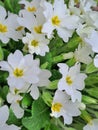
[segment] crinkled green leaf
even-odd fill
[[[32,109],[32,116],[31,117],[27,117],[23,118],[22,122],[25,127],[29,130],[41,130],[41,128],[46,127],[44,126],[48,123],[46,122],[49,122],[49,115],[50,117],[49,113],[49,109],[42,99],[43,98],[39,98],[39,99],[33,102]]]

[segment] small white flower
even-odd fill
[[[98,130],[98,119],[94,119],[90,121],[87,125],[83,127],[83,130]]]
[[[38,99],[39,95],[39,91],[38,87],[44,87],[48,86],[50,82],[49,79],[51,75],[50,71],[44,69],[43,71],[42,69],[39,75],[39,82],[36,84],[32,84],[32,87],[31,85],[29,92],[30,90],[30,95],[31,95],[33,99]]]
[[[43,16],[42,11],[38,12],[38,15],[37,13],[36,18],[34,14],[30,13],[29,13],[24,10],[25,11],[20,12],[20,17],[17,18],[19,24],[22,26],[26,27],[29,31],[33,33],[42,34],[42,28],[45,21],[44,14]]]
[[[24,0],[20,0],[19,3],[19,4],[23,4],[24,5],[24,9],[29,12],[32,13],[36,14],[37,12],[41,7],[40,6],[40,1],[42,0],[32,0],[31,2]]]
[[[65,4],[64,5],[64,0],[55,0],[54,5],[51,4],[47,2],[44,2],[44,12],[43,12],[46,19],[46,21],[43,26],[42,32],[46,33],[48,37],[49,38],[50,38],[53,32],[53,30],[55,30],[56,29],[59,36],[66,42],[67,42],[70,37],[71,37],[74,30],[78,25],[79,18],[77,16],[68,14],[68,10]]]
[[[15,86],[15,88],[17,84],[17,88],[23,88],[21,87],[25,86],[26,83],[37,83],[39,81],[38,74],[40,73],[39,64],[39,60],[33,60],[33,56],[30,54],[26,54],[28,55],[23,56],[22,52],[18,50],[16,50],[13,55],[11,52],[8,57],[8,62],[6,61],[2,61],[0,62],[1,70],[5,70],[9,72],[9,77],[7,79],[9,87],[10,86]]]
[[[90,1],[86,0],[80,0],[80,7],[83,13],[84,12],[88,12],[92,10],[91,7],[93,6],[97,6],[97,2],[93,0],[88,0]]]
[[[77,62],[81,62],[87,64],[91,63],[92,61],[92,59],[90,55],[94,54],[93,53],[91,46],[88,44],[83,43],[85,44],[81,43],[80,43],[77,49],[76,49],[74,53],[74,57]]]
[[[7,106],[5,105],[1,107],[0,108],[0,130],[20,130],[20,128],[15,125],[11,124],[13,125],[7,125],[6,121],[8,120],[9,114],[9,110]]]
[[[23,42],[23,43],[27,45],[29,53],[33,54],[36,53],[38,55],[45,56],[45,53],[48,52],[49,52],[49,46],[48,48],[49,41],[50,40],[46,39],[44,35],[40,34],[41,35],[35,34],[27,33],[25,38],[24,36],[22,40]]]
[[[24,110],[20,107],[20,101],[21,101],[23,97],[19,95],[19,91],[18,93],[19,90],[16,89],[13,91],[12,92],[10,88],[10,91],[7,96],[7,100],[9,104],[10,102],[11,106],[10,107],[14,113],[17,118],[22,118],[24,114]]]
[[[85,41],[92,46],[92,50],[97,53],[98,53],[98,31],[93,30],[90,36],[88,37],[90,38],[85,38]]]
[[[82,41],[86,42],[85,39],[86,38],[91,37],[89,36],[93,33],[91,32],[94,31],[94,28],[90,26],[89,26],[86,24],[79,24],[79,25],[76,31],[78,35],[79,35],[82,40]]]
[[[3,8],[5,7],[0,6],[0,40],[4,43],[8,43],[10,39],[11,38],[16,41],[18,41],[18,39],[21,39],[21,35],[20,37],[17,30],[16,32],[17,27],[15,30],[15,28],[18,23],[16,22],[13,23],[15,24],[14,26],[12,21],[15,21],[16,19],[16,15],[12,14],[9,13],[7,17],[7,13],[5,9]]]
[[[64,120],[64,124],[71,124],[74,116],[76,116],[80,115],[79,105],[80,103],[76,101],[76,102],[73,103],[70,99],[70,96],[67,95],[66,92],[64,92],[59,90],[58,89],[55,93],[53,100],[51,109],[52,111],[51,116],[53,116],[57,118],[61,116],[63,116]]]
[[[73,102],[77,101],[75,100],[81,101],[81,92],[78,90],[82,90],[85,86],[85,85],[84,81],[87,76],[85,75],[87,74],[80,73],[80,65],[81,64],[77,63],[73,66],[70,68],[65,64],[64,63],[60,63],[57,65],[61,68],[59,70],[62,75],[62,78],[59,80],[58,85],[58,89],[60,90],[64,90],[66,91],[68,95],[70,95]]]

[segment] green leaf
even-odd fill
[[[86,85],[93,87],[91,86],[98,84],[98,74],[91,74],[93,75],[89,75],[85,80]]]
[[[51,92],[45,91],[47,92],[43,92],[42,97],[42,98],[46,104],[50,107],[51,107],[52,101],[53,99],[51,94],[49,93]]]
[[[39,98],[39,99],[33,102],[32,109],[32,116],[30,117],[23,118],[22,122],[24,126],[25,127],[29,130],[41,130],[41,128],[46,127],[44,126],[48,123],[46,122],[49,122],[49,113],[50,113],[47,106],[42,99],[43,98]]]
[[[3,6],[4,6],[4,4],[1,0],[0,2],[0,5]]]
[[[92,61],[92,63],[88,64],[86,68],[86,73],[90,74],[89,73],[97,72],[98,70],[98,68],[95,67],[93,63]]]
[[[29,107],[30,106],[32,102],[32,98],[29,94],[25,94],[25,95],[22,100],[21,103],[22,107],[25,108]]]
[[[98,98],[98,87],[93,88],[87,89],[86,88],[86,92],[93,97]]]
[[[2,47],[0,45],[0,60],[3,60],[4,59],[4,55]]]
[[[6,99],[6,97],[8,93],[9,89],[7,85],[6,85],[2,87],[0,87],[0,95],[5,101]]]
[[[82,99],[85,104],[97,104],[97,100],[96,99],[89,96],[84,95],[83,94]]]
[[[57,85],[59,80],[55,80],[51,82],[50,82],[49,86],[46,87],[51,90],[57,89]]]
[[[6,9],[14,13],[18,13],[20,9],[20,5],[17,3],[21,0],[4,0],[4,5]]]

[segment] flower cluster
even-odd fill
[[[70,0],[67,2],[63,0],[56,0],[50,2],[45,0],[19,0],[18,5],[20,9],[17,14],[12,11],[7,10],[2,6],[0,4],[0,66],[1,80],[3,76],[3,80],[1,83],[0,88],[3,92],[3,88],[6,84],[7,88],[7,92],[4,98],[0,93],[0,129],[18,130],[26,128],[30,130],[34,129],[35,130],[50,130],[52,126],[64,129],[73,128],[78,128],[74,122],[78,120],[78,119],[83,122],[82,127],[83,130],[98,130],[98,112],[97,115],[93,109],[98,110],[95,106],[97,105],[98,94],[96,94],[98,81],[98,77],[97,73],[98,69],[98,2],[94,0]],[[29,120],[33,124],[33,119],[35,120],[34,112],[36,111],[36,116],[40,115],[46,111],[49,109],[52,111],[47,112],[50,119],[50,124],[44,126],[43,123],[38,122],[40,125],[36,129],[34,124],[30,126]],[[14,122],[10,123],[10,117],[11,119],[10,110],[18,121],[22,120],[22,123],[17,125]],[[41,100],[43,105],[40,106],[39,99]],[[55,124],[51,124],[51,120],[53,120]],[[46,106],[45,110],[43,110],[43,106]],[[43,115],[45,114],[41,115],[45,118],[47,117]],[[38,104],[39,106],[35,108]],[[43,119],[41,122],[45,121]],[[40,108],[42,111],[41,113]],[[27,122],[26,117],[28,120]]]

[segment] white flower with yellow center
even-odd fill
[[[49,52],[49,46],[48,48],[49,41],[50,40],[46,39],[44,35],[40,34],[41,35],[35,34],[27,33],[25,38],[24,36],[22,40],[23,42],[23,43],[27,45],[29,53],[33,54],[34,53],[38,55],[45,56],[45,53],[48,52]]]
[[[90,121],[87,125],[83,127],[83,130],[98,130],[98,119],[94,119]]]
[[[68,41],[69,37],[71,37],[74,30],[78,25],[79,18],[78,17],[74,15],[70,15],[68,12],[68,10],[65,4],[64,5],[64,0],[55,0],[54,5],[51,4],[47,2],[44,2],[44,12],[43,12],[46,19],[46,21],[44,25],[43,26],[42,32],[46,33],[48,37],[49,38],[50,38],[53,32],[53,30],[55,30],[56,29],[59,36],[66,42]]]
[[[24,11],[21,12],[20,10],[20,17],[17,18],[19,24],[22,26],[26,27],[29,31],[33,33],[42,34],[42,28],[45,21],[44,14],[43,16],[42,11],[38,12],[38,15],[37,13],[36,18],[34,14],[30,13],[28,13],[28,12],[24,10]]]
[[[36,14],[36,12],[41,8],[40,5],[40,1],[42,0],[33,0],[30,2],[26,0],[22,0],[18,3],[24,5],[24,9],[29,12],[32,13]]]
[[[53,116],[57,118],[61,116],[63,116],[64,120],[64,124],[71,124],[74,116],[76,116],[80,115],[80,112],[79,107],[80,103],[76,101],[76,102],[73,103],[70,99],[70,96],[67,95],[66,92],[64,92],[59,90],[58,89],[55,93],[52,104],[51,111],[52,111],[51,116]]]
[[[77,63],[73,66],[71,68],[67,67],[69,66],[63,63],[59,63],[58,65],[60,68],[59,70],[62,75],[62,78],[59,80],[58,87],[59,90],[64,90],[66,91],[68,95],[70,95],[73,102],[77,101],[75,100],[81,101],[81,96],[82,98],[81,92],[78,90],[82,90],[85,86],[85,85],[84,81],[87,76],[85,75],[87,74],[80,73],[80,65],[81,64]]]
[[[7,99],[8,103],[12,104],[10,106],[10,107],[14,113],[17,118],[22,118],[24,114],[24,110],[20,107],[20,103],[23,97],[19,95],[21,94],[19,93],[22,93],[22,91],[14,87],[10,87],[10,91],[7,96]],[[17,86],[17,85],[16,84],[16,86]],[[25,87],[25,86],[24,85],[24,87]],[[26,91],[25,90],[25,92],[26,92]]]
[[[37,83],[39,81],[38,74],[40,73],[39,64],[39,60],[33,60],[33,56],[30,54],[26,54],[28,55],[23,56],[22,52],[18,50],[16,50],[13,55],[11,52],[8,57],[8,61],[2,61],[0,62],[1,70],[4,70],[9,72],[9,75],[7,79],[9,87],[10,86],[16,86],[17,84],[17,88],[21,88],[27,83]]]
[[[11,38],[16,41],[18,41],[19,38],[20,40],[22,36],[20,34],[20,37],[18,31],[15,30],[18,29],[14,27],[16,27],[18,23],[17,24],[16,20],[17,22],[16,17],[14,14],[8,13],[8,15],[6,11],[1,5],[0,8],[0,40],[4,43],[8,43],[10,39]],[[14,21],[14,25],[13,23]]]
[[[93,55],[93,53],[92,49],[90,45],[85,43],[80,43],[78,47],[75,51],[74,53],[74,57],[77,62],[81,62],[87,64],[91,63],[92,61],[91,55]]]
[[[15,125],[13,124],[9,125],[5,122],[8,120],[9,114],[9,110],[7,105],[3,105],[5,106],[1,106],[0,109],[0,130],[20,130],[20,127],[18,127]]]

